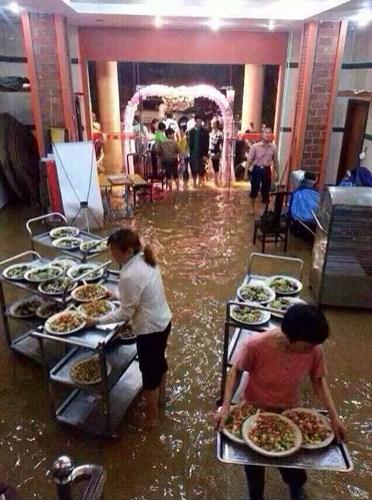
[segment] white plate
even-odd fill
[[[66,250],[74,250],[80,247],[80,246],[83,241],[82,239],[75,237],[61,237],[63,238],[59,238],[52,241],[52,245],[57,248],[59,249]],[[73,245],[68,246],[64,246],[60,244],[66,239],[69,240],[69,239],[73,240]]]
[[[23,319],[26,318],[32,318],[36,316],[37,314],[37,308],[34,313],[30,313],[26,315],[21,315],[16,313],[16,309],[20,306],[24,304],[28,303],[32,301],[37,301],[35,302],[39,303],[39,307],[43,305],[44,303],[42,299],[36,296],[32,296],[32,297],[25,298],[16,302],[11,305],[9,309],[9,313],[15,318]]]
[[[35,267],[36,266],[31,263],[17,263],[19,264],[14,264],[4,269],[3,274],[4,277],[9,280],[19,281],[20,280],[24,280],[24,276],[26,272],[27,271]],[[9,272],[15,268],[20,267],[26,267],[27,265],[27,269],[23,272],[23,274],[21,278],[16,278],[9,276]]]
[[[242,438],[239,438],[228,430],[226,427],[224,427],[223,432],[229,439],[239,444],[243,444],[246,445],[246,441]],[[230,409],[232,409],[239,406],[240,405],[234,405],[230,406]],[[248,417],[244,419],[248,419],[251,416],[248,416]],[[242,421],[244,422],[246,420]]]
[[[78,236],[80,232],[79,228],[70,226],[62,226],[52,229],[49,233],[49,235],[54,239],[65,238],[66,236],[70,237],[74,237]],[[70,234],[65,236],[64,238],[57,234],[62,230],[66,230],[70,232]]]
[[[257,321],[247,322],[244,321],[235,316],[235,314],[234,310],[237,308],[246,308],[253,309],[254,311],[254,307],[246,306],[243,304],[240,306],[231,306],[230,313],[231,318],[238,323],[249,326],[256,325],[261,325],[266,323],[270,320],[271,314],[272,313],[263,310],[259,310],[261,315],[261,319]]]
[[[55,331],[50,327],[50,323],[60,316],[65,314],[68,312],[65,311],[58,313],[49,318],[45,323],[45,330],[50,334],[56,335],[59,336],[70,335],[79,331],[83,329],[86,325],[86,321],[84,320],[80,326],[74,329],[64,332],[59,332]],[[71,314],[75,313],[70,311],[67,313],[73,313]],[[81,317],[80,313],[78,317]]]
[[[80,280],[80,278],[73,275],[74,273],[77,269],[83,270],[85,271],[81,273],[81,275],[85,274],[88,270],[93,270],[97,267],[96,266],[91,264],[79,264],[81,265],[74,266],[70,268],[67,272],[67,276],[72,279],[75,280]],[[94,276],[92,277],[88,275],[83,280],[87,282],[94,281],[95,281],[102,277],[104,272],[103,268],[97,271],[98,275],[99,276]]]
[[[57,266],[63,269],[63,271],[67,271],[70,267],[75,266],[79,263],[79,261],[75,259],[66,257],[56,257],[51,263],[51,265],[56,266]]]
[[[265,282],[265,285],[273,290],[276,294],[284,296],[290,296],[298,294],[302,289],[303,288],[303,284],[297,279],[293,277],[284,275],[277,275],[269,277]],[[295,283],[297,287],[295,291],[291,292],[280,292],[270,285],[272,281],[277,278],[286,279],[290,280]]]
[[[80,385],[92,385],[100,383],[102,380],[100,376],[96,379],[88,382],[84,381],[82,381],[74,376],[72,372],[72,369],[77,365],[86,360],[89,360],[93,358],[99,358],[96,356],[89,356],[91,357],[86,357],[81,359],[72,366],[70,370],[70,376],[73,381]],[[106,361],[107,375],[108,376],[110,375],[112,368],[110,364]]]
[[[46,282],[42,282],[44,283],[39,284],[38,289],[39,292],[46,295],[54,296],[63,294],[64,290],[63,290],[59,292],[49,292],[45,290],[44,291],[44,287],[48,282],[52,282],[55,280],[49,280]],[[69,292],[74,289],[77,285],[77,282],[72,282],[67,291],[68,292]]]
[[[289,297],[285,296],[287,297],[277,297],[273,302],[277,300],[284,299],[290,303],[290,304],[286,311],[282,311],[278,310],[274,312],[271,312],[271,315],[276,317],[279,318],[283,318],[286,312],[292,305],[297,304],[308,304],[304,300],[297,298]],[[268,307],[273,308],[272,303],[272,302],[268,304]]]
[[[289,419],[282,415],[273,413],[265,412],[260,413],[260,414],[252,416],[245,421],[242,426],[242,435],[246,443],[255,451],[263,455],[270,457],[285,457],[293,454],[299,450],[302,444],[302,435],[300,429]],[[251,429],[255,426],[256,420],[259,415],[273,415],[278,418],[283,420],[291,426],[295,435],[295,445],[290,449],[286,451],[278,452],[274,452],[268,451],[258,446],[249,438],[248,434]]]
[[[102,252],[106,251],[108,249],[107,244],[107,239],[103,239],[101,240],[91,240],[83,242],[82,243],[80,246],[80,250],[83,252],[87,252],[89,254],[95,253]],[[87,250],[83,247],[88,243],[92,244],[93,243],[97,243],[97,244],[98,245],[94,247]],[[106,244],[105,248],[101,249],[99,249],[100,243],[99,245],[98,242],[106,243]]]
[[[63,270],[60,267],[48,265],[43,265],[45,266],[41,266],[33,268],[25,273],[25,279],[30,282],[35,283],[41,283],[49,281],[51,281],[58,278],[63,274]],[[32,275],[38,271],[44,270],[47,269],[55,270],[56,274],[54,277],[50,277],[42,279],[32,277]]]
[[[266,284],[259,283],[255,282],[251,282],[248,284],[243,284],[238,288],[237,293],[238,296],[241,301],[246,302],[246,301],[251,302],[256,302],[260,304],[265,304],[275,299],[276,295],[274,290],[269,288]],[[242,289],[248,287],[258,287],[256,286],[262,287],[268,295],[268,299],[262,300],[260,301],[252,299],[245,299],[242,295]]]
[[[87,284],[87,285],[83,285],[78,287],[72,291],[71,295],[74,300],[83,303],[88,303],[106,298],[107,296],[108,290],[105,286],[98,284]],[[87,287],[88,286],[90,287],[92,285],[97,285],[97,286],[102,292],[94,298],[86,299],[82,299],[78,297],[78,295],[79,291]]]
[[[48,302],[50,303],[44,303],[40,306],[38,308],[36,311],[36,315],[41,319],[45,320],[51,316],[59,312],[60,312],[61,308],[57,303],[53,302]],[[43,310],[51,305],[55,306],[57,309],[57,311],[51,315],[50,314],[46,315],[47,314],[43,313]]]
[[[317,417],[325,426],[330,432],[328,437],[324,440],[315,444],[302,444],[302,448],[307,449],[318,449],[326,447],[331,444],[335,437],[334,433],[331,428],[331,424],[328,418],[322,414],[312,409],[297,407],[299,408],[289,409],[281,414],[291,419],[288,415],[290,412],[297,411],[305,412],[309,414]]]
[[[92,317],[90,318],[97,319],[98,319],[110,313],[115,309],[115,305],[109,301],[107,300],[98,300],[99,301],[104,301],[109,304],[110,310],[108,311],[103,315],[96,317]],[[89,302],[83,302],[85,303],[81,305],[77,308],[78,312],[79,310],[83,316],[87,316],[84,311],[84,305],[87,305],[92,302],[96,302],[97,300],[94,300]]]

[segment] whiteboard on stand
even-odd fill
[[[104,214],[96,161],[95,151],[92,142],[88,141],[82,142],[58,143],[53,143],[53,150],[61,196],[64,213],[69,223],[77,226],[81,228],[86,228],[88,223],[90,229],[95,229],[103,227],[104,219]],[[82,209],[83,202],[87,202],[87,209]]]

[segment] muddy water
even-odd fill
[[[45,475],[54,458],[63,451],[79,462],[91,462],[105,465],[108,476],[105,498],[190,498],[201,499],[246,498],[246,488],[241,467],[220,464],[215,456],[214,435],[206,417],[217,399],[219,386],[225,300],[232,296],[244,274],[249,253],[254,250],[251,245],[252,221],[247,214],[247,200],[244,192],[237,190],[229,194],[209,191],[180,194],[140,208],[133,223],[157,250],[169,301],[174,314],[174,328],[169,349],[170,370],[169,377],[170,400],[162,415],[161,427],[157,432],[145,433],[140,427],[143,408],[140,400],[130,410],[121,427],[123,438],[107,441],[79,434],[56,424],[49,418],[47,395],[39,367],[10,353],[1,337],[0,390],[0,480],[10,482],[23,498],[50,498],[54,496],[54,487]],[[327,313],[333,335],[326,348],[331,386],[337,404],[348,425],[355,470],[349,474],[310,472],[308,490],[309,497],[319,499],[346,498],[366,499],[372,495],[371,465],[372,439],[370,354],[372,349],[371,314],[330,309]],[[22,217],[29,217],[29,211],[17,209],[6,209],[0,213],[1,230],[0,255],[10,255],[27,246]],[[275,470],[267,473],[267,498],[287,498],[287,493]],[[307,276],[311,251],[308,245],[292,240],[289,254],[305,259]]]

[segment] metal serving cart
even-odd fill
[[[53,212],[30,219],[26,223],[26,229],[30,238],[31,245],[31,249],[35,251],[35,244],[46,247],[55,252],[64,254],[74,258],[83,263],[87,261],[98,257],[104,253],[102,252],[84,252],[79,249],[73,249],[69,250],[57,248],[53,246],[53,240],[50,235],[49,231],[44,232],[37,234],[33,233],[32,228],[36,222],[46,223],[48,221],[56,227],[60,226],[62,223],[67,225],[67,218],[62,214],[57,212]],[[84,241],[103,240],[102,236],[97,235],[81,229],[78,237]]]
[[[323,193],[319,213],[316,219],[317,223],[316,237],[313,250],[313,258],[311,274],[311,283],[315,299],[320,305],[352,307],[372,308],[372,189],[360,187],[330,187]]]
[[[271,458],[260,455],[247,446],[236,443],[218,431],[216,444],[217,452],[217,458],[221,461],[226,463],[244,465],[275,466],[296,468],[317,469],[340,471],[349,471],[353,468],[350,455],[344,443],[338,444],[334,442],[325,449],[313,450],[300,449],[296,454],[283,458]],[[248,327],[238,323],[230,316],[232,306],[242,303],[236,299],[227,303],[224,337],[224,344],[222,366],[221,391],[219,404],[222,402],[228,368],[231,367],[233,357],[241,345],[255,332],[262,332],[272,327],[280,326],[281,319],[272,317],[266,325]],[[290,274],[301,281],[304,261],[297,259],[265,254],[253,253],[250,257],[248,271],[243,283],[248,283],[252,281],[264,283],[268,277],[277,274]],[[239,382],[234,394],[233,403],[238,403],[241,389],[245,382],[247,376],[243,374],[242,378]],[[269,308],[250,303],[244,303],[266,311],[273,311]],[[263,274],[262,269],[269,270],[269,275]]]

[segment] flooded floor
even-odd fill
[[[140,399],[132,408],[121,425],[122,439],[105,440],[78,433],[55,423],[49,418],[47,393],[40,367],[10,352],[1,335],[0,392],[0,481],[7,482],[17,489],[20,498],[53,499],[56,490],[45,474],[56,457],[64,452],[80,463],[89,462],[103,465],[108,473],[104,498],[121,499],[129,498],[243,499],[247,497],[242,467],[222,464],[216,458],[214,433],[207,416],[213,408],[219,392],[225,301],[233,296],[245,273],[249,253],[259,249],[252,246],[252,216],[248,216],[248,201],[245,191],[235,190],[230,193],[206,190],[169,196],[152,204],[142,204],[132,224],[139,230],[144,240],[154,246],[158,254],[169,302],[174,315],[173,328],[168,354],[170,364],[169,387],[171,398],[162,415],[160,430],[146,434],[139,426],[142,409]],[[351,450],[355,467],[350,474],[309,472],[308,497],[316,499],[365,499],[372,496],[372,437],[371,390],[372,314],[365,312],[334,309],[326,311],[332,330],[332,337],[326,344],[330,384],[337,405],[348,426]],[[29,247],[23,221],[30,216],[30,211],[17,208],[8,208],[0,212],[1,239],[0,244],[0,257],[10,256]],[[274,470],[267,472],[266,498],[286,499],[288,493]],[[311,253],[308,243],[291,239],[288,255],[305,259],[305,283],[308,275]],[[311,297],[305,285],[305,297]]]

